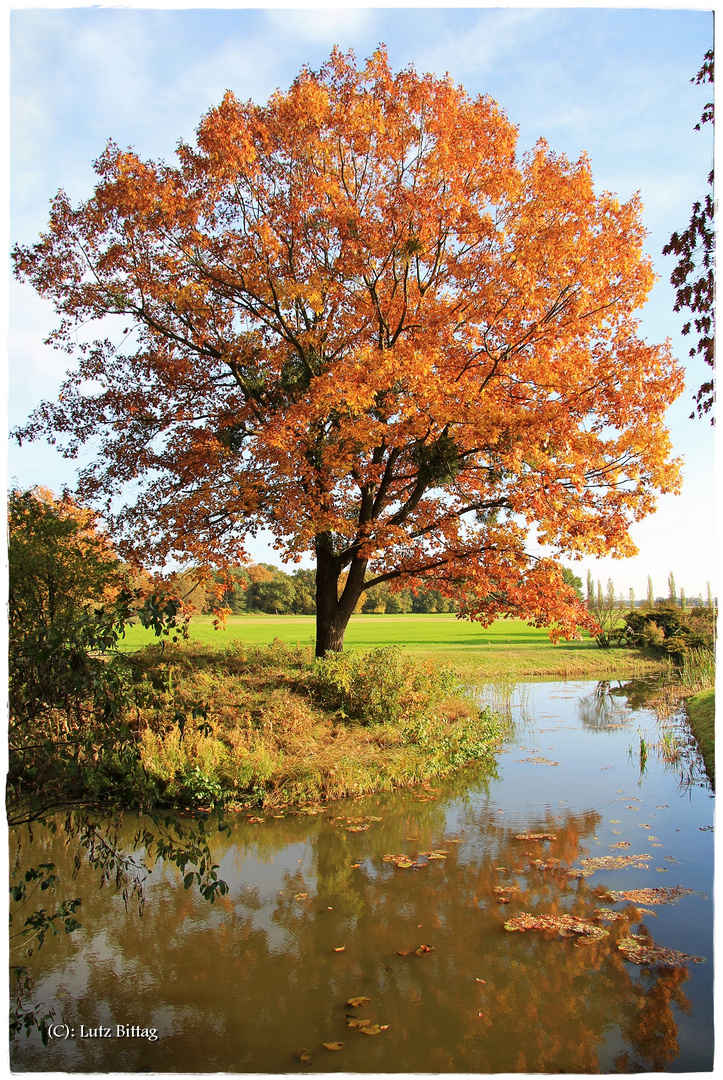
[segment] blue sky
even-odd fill
[[[503,7],[239,8],[144,9],[133,3],[122,8],[16,6],[10,17],[11,242],[31,243],[46,224],[49,202],[60,187],[76,201],[89,196],[94,180],[92,165],[108,138],[155,159],[172,157],[178,138],[190,140],[201,116],[231,88],[240,98],[264,101],[277,87],[286,88],[303,64],[319,68],[335,44],[364,58],[382,41],[395,68],[414,65],[441,75],[448,72],[471,93],[490,93],[519,127],[519,149],[526,150],[540,137],[573,158],[587,151],[598,188],[615,191],[622,199],[641,191],[650,252],[660,278],[640,318],[645,336],[652,342],[671,338],[676,355],[686,362],[690,341],[679,334],[684,318],[674,313],[669,277],[675,263],[660,252],[673,230],[687,226],[693,201],[704,196],[713,153],[712,130],[693,131],[711,89],[690,84],[714,38],[712,12],[682,6],[666,9]],[[675,450],[686,459],[684,494],[662,499],[657,514],[632,529],[641,554],[630,560],[586,560],[573,566],[583,578],[588,569],[604,582],[611,575],[618,591],[645,596],[647,575],[651,573],[657,595],[665,594],[670,570],[689,595],[698,595],[714,577],[713,433],[707,422],[689,420],[691,393],[707,375],[702,363],[689,364],[686,393],[668,412]],[[54,397],[68,359],[41,344],[53,321],[52,311],[29,287],[9,282],[9,426],[21,422],[40,400]],[[8,450],[9,473],[22,487],[41,482],[57,490],[74,482],[76,468],[43,443]],[[263,545],[250,548],[257,559],[278,561]]]

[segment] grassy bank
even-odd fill
[[[198,642],[164,649],[158,682],[159,649],[147,649],[138,659],[141,684],[153,692],[139,718],[144,725],[140,751],[142,764],[160,799],[176,804],[205,805],[219,800],[237,805],[277,806],[291,803],[333,799],[418,784],[446,774],[473,761],[492,761],[502,734],[502,724],[487,710],[482,712],[457,691],[456,680],[439,665],[403,656],[400,649],[387,649],[314,663],[309,647],[289,647],[279,642],[264,647],[233,643],[220,650]]]
[[[715,788],[715,688],[708,688],[693,695],[686,700],[686,706],[692,732],[700,748],[708,776]]]
[[[636,651],[614,647],[602,650],[589,636],[581,641],[562,641],[554,645],[550,641],[546,630],[531,627],[521,620],[498,620],[487,629],[447,614],[437,615],[359,615],[352,618],[346,633],[345,646],[348,650],[381,648],[391,645],[402,645],[410,654],[435,657],[439,662],[451,665],[464,679],[510,678],[526,676],[605,677],[614,674],[640,675],[658,670],[661,663]],[[215,645],[239,641],[255,645],[270,643],[277,639],[289,645],[313,646],[315,630],[314,616],[231,616],[223,630],[215,630],[211,617],[199,617],[192,620],[189,631],[192,640]],[[136,625],[127,629],[124,647],[131,651],[151,642],[151,633]]]
[[[46,731],[13,754],[12,788],[54,799],[151,808],[272,807],[359,795],[424,783],[476,761],[493,764],[505,727],[488,709],[480,710],[464,693],[456,676],[435,660],[409,657],[399,648],[347,653],[315,662],[310,648],[276,643],[252,647],[236,641],[220,649],[198,641],[151,646],[122,658],[126,684],[124,707],[111,729],[85,722],[65,735],[51,716]]]

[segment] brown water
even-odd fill
[[[219,836],[214,855],[231,892],[212,907],[182,885],[170,867],[153,871],[142,918],[83,869],[73,893],[83,896],[80,931],[45,945],[31,962],[37,998],[54,1006],[68,1033],[44,1048],[36,1034],[12,1044],[12,1066],[17,1071],[331,1072],[534,1072],[697,1071],[713,1069],[712,947],[713,799],[692,749],[683,772],[650,755],[640,775],[639,730],[651,744],[657,736],[656,721],[633,694],[591,683],[538,683],[521,688],[512,710],[519,719],[494,777],[471,768],[434,787],[332,804],[320,813],[238,820],[230,838]],[[504,922],[524,912],[540,915],[571,913],[589,919],[600,905],[599,886],[614,890],[679,886],[694,892],[640,914],[629,903],[606,904],[627,917],[604,925],[610,935],[587,943],[576,936],[505,931]],[[630,964],[615,945],[620,936],[647,929],[657,944],[706,958],[707,963],[674,968]],[[574,880],[563,871],[586,856],[646,853],[645,867],[605,870]],[[59,841],[37,837],[36,846],[68,876],[73,855]],[[384,1027],[374,1035],[346,1026],[346,1013]],[[383,858],[403,853],[426,865],[401,869]],[[550,833],[555,840],[515,839],[529,832]],[[364,995],[370,1003],[350,1008],[347,999]],[[339,1051],[324,1048],[324,1043],[344,1043]],[[293,1055],[307,1050],[310,1065]]]

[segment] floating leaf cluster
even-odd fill
[[[539,833],[523,833],[514,835],[514,839],[530,841],[556,841],[558,837],[554,834],[541,832]]]
[[[608,931],[587,921],[571,915],[562,915],[558,916],[546,915],[539,916],[528,913],[524,913],[505,922],[504,926],[506,930],[523,932],[531,930],[563,934],[567,932],[594,940],[608,936]]]
[[[599,908],[594,911],[595,918],[601,921],[611,922],[623,920],[627,918],[626,913],[607,908]]]
[[[685,889],[680,886],[673,887],[644,888],[620,891],[609,891],[607,895],[615,902],[627,901],[654,905],[669,904],[675,904],[681,896],[693,894],[693,889]]]
[[[647,938],[640,935],[633,935],[621,939],[617,944],[618,949],[622,952],[626,959],[637,964],[657,964],[669,967],[683,967],[687,963],[705,963],[705,958],[688,954],[656,945]]]
[[[584,869],[593,872],[597,870],[611,870],[622,869],[630,867],[642,869],[648,869],[652,855],[645,854],[637,855],[615,856],[604,856],[584,858],[579,861]]]
[[[558,766],[559,762],[551,760],[541,756],[532,757],[521,759],[515,759],[516,762],[525,762],[550,766]]]

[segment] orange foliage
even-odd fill
[[[69,376],[59,403],[40,406],[19,437],[70,435],[71,446],[101,433],[99,464],[81,473],[79,492],[95,500],[133,482],[133,500],[114,520],[128,550],[157,562],[174,555],[193,563],[228,565],[244,559],[244,536],[269,528],[287,559],[312,551],[317,558],[318,651],[337,646],[362,591],[381,581],[425,582],[463,597],[463,614],[486,622],[504,612],[520,615],[570,634],[590,623],[551,558],[538,561],[525,552],[530,528],[553,554],[633,555],[629,524],[654,510],[657,493],[677,490],[680,474],[663,421],[665,409],[684,387],[669,346],[641,341],[635,316],[653,284],[637,195],[623,205],[608,191],[596,195],[587,158],[572,162],[540,141],[528,154],[516,155],[516,129],[490,97],[471,98],[449,79],[391,70],[381,49],[358,70],[353,56],[335,52],[318,74],[304,68],[287,93],[276,92],[266,105],[240,102],[230,93],[202,119],[195,146],[181,144],[176,166],[146,162],[110,143],[96,164],[99,179],[93,197],[76,209],[61,191],[53,204],[50,229],[35,246],[14,249],[16,273],[54,301],[62,320],[52,340],[69,347],[76,322],[117,312],[130,330],[123,340],[82,347],[78,373]]]

